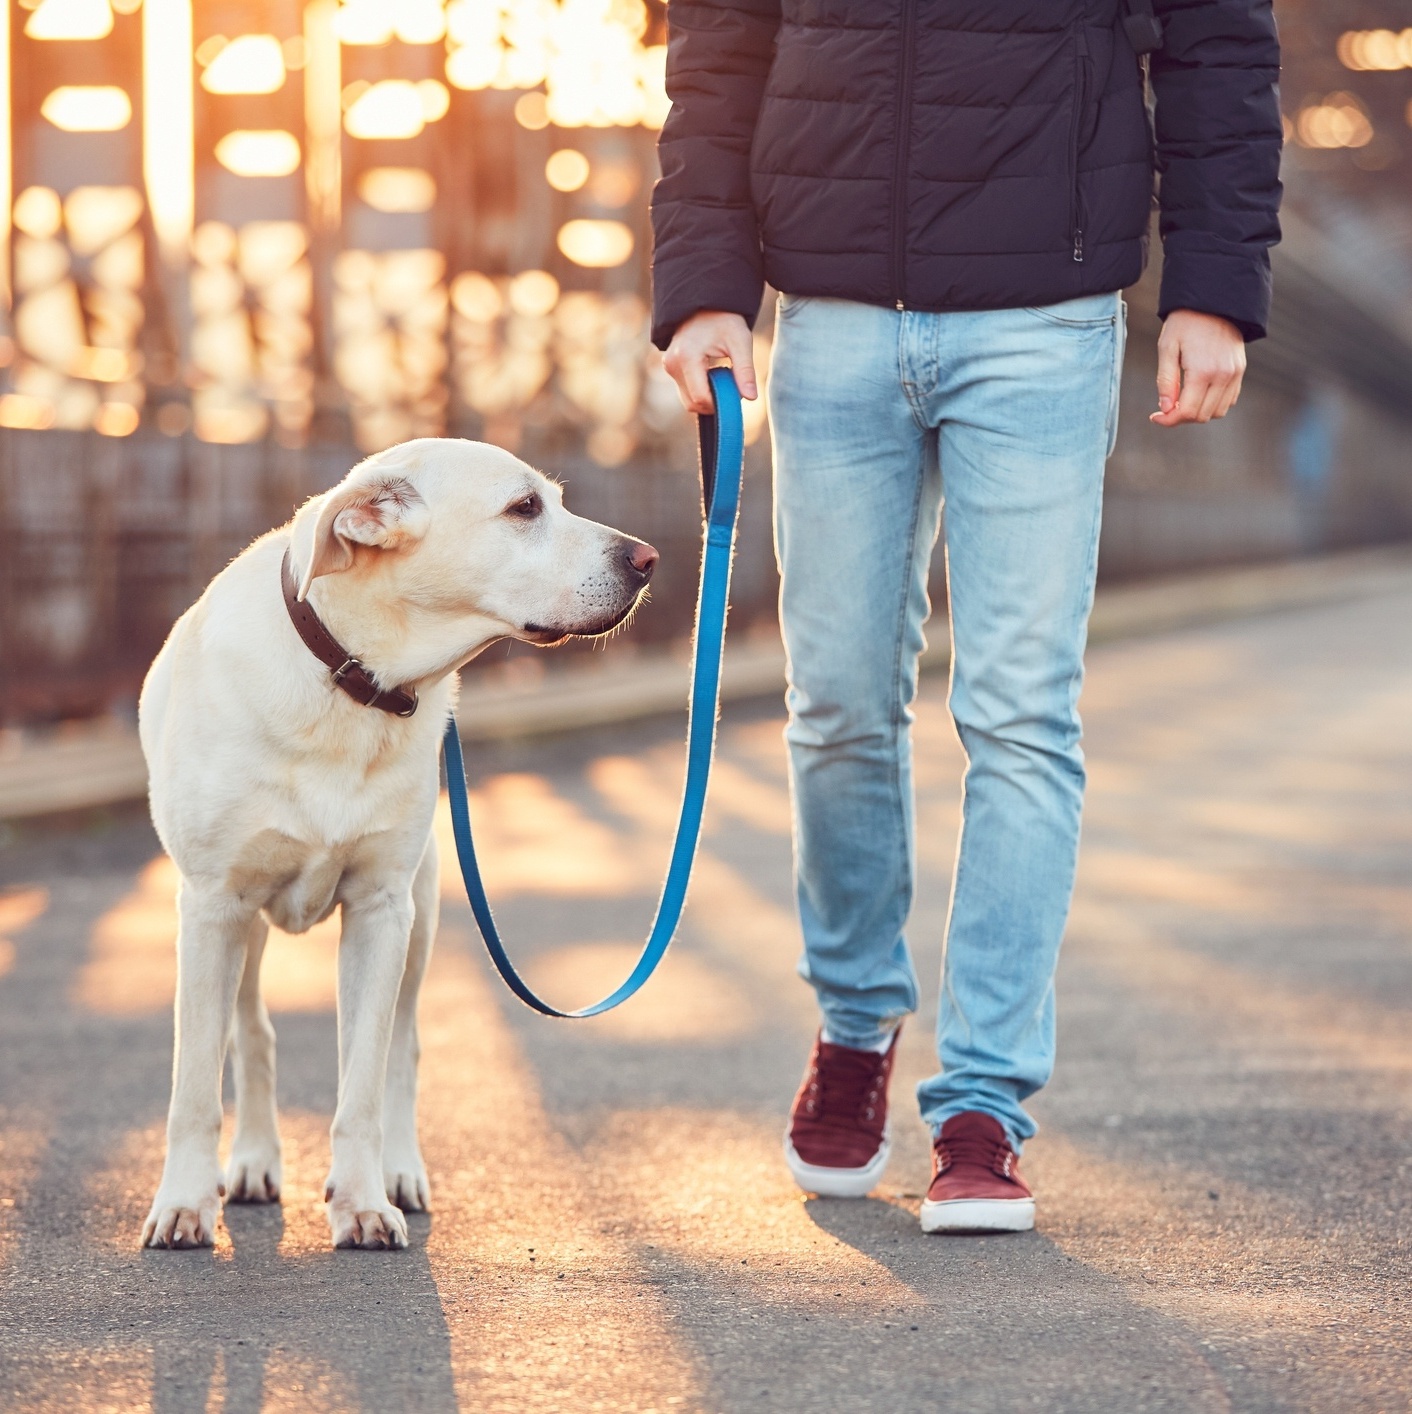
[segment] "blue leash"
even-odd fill
[[[450,806],[456,847],[467,896],[492,962],[511,991],[529,1007],[549,1017],[577,1019],[603,1014],[629,999],[646,983],[663,958],[680,920],[699,837],[714,746],[731,565],[743,467],[744,441],[741,401],[732,372],[713,368],[708,376],[717,412],[699,417],[701,472],[706,519],[689,708],[686,776],[680,815],[670,863],[651,930],[639,960],[626,980],[607,997],[578,1011],[561,1011],[539,998],[514,967],[498,932],[480,873],[473,840],[462,749],[454,715],[448,723],[444,741]]]

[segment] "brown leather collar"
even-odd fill
[[[281,570],[283,595],[288,614],[299,636],[311,653],[331,670],[333,681],[340,689],[361,705],[373,707],[400,717],[411,717],[417,709],[418,699],[414,690],[405,686],[382,690],[366,667],[339,644],[307,601],[299,601],[288,548],[285,550]]]

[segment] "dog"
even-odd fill
[[[210,1246],[221,1201],[278,1202],[283,1178],[275,1096],[275,1038],[258,979],[269,924],[300,933],[342,908],[338,982],[339,1081],[325,1196],[334,1246],[387,1249],[407,1246],[405,1211],[429,1208],[429,1188],[417,1134],[417,1001],[438,920],[438,859],[433,834],[440,740],[457,691],[456,671],[490,644],[509,638],[543,646],[617,629],[640,603],[659,555],[651,545],[567,512],[557,485],[503,449],[462,439],[419,439],[371,456],[236,558],[176,623],[145,679],[138,714],[155,826],[180,875],[175,1054],[164,1170],[141,1236],[146,1247]],[[233,1036],[236,1103],[234,1143],[224,1174],[218,1161],[225,1056]]]

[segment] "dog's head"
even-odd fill
[[[559,486],[505,450],[473,441],[429,438],[404,443],[364,460],[338,485],[302,509],[294,525],[294,558],[301,572],[299,595],[303,599],[320,576],[344,575],[360,601],[375,600],[404,620],[409,631],[445,629],[465,633],[468,653],[507,636],[546,647],[574,636],[601,636],[625,622],[641,599],[659,556],[651,545],[566,511]]]

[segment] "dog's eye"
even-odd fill
[[[511,517],[529,521],[539,516],[543,509],[543,503],[541,497],[536,493],[530,493],[507,507],[505,514]]]

